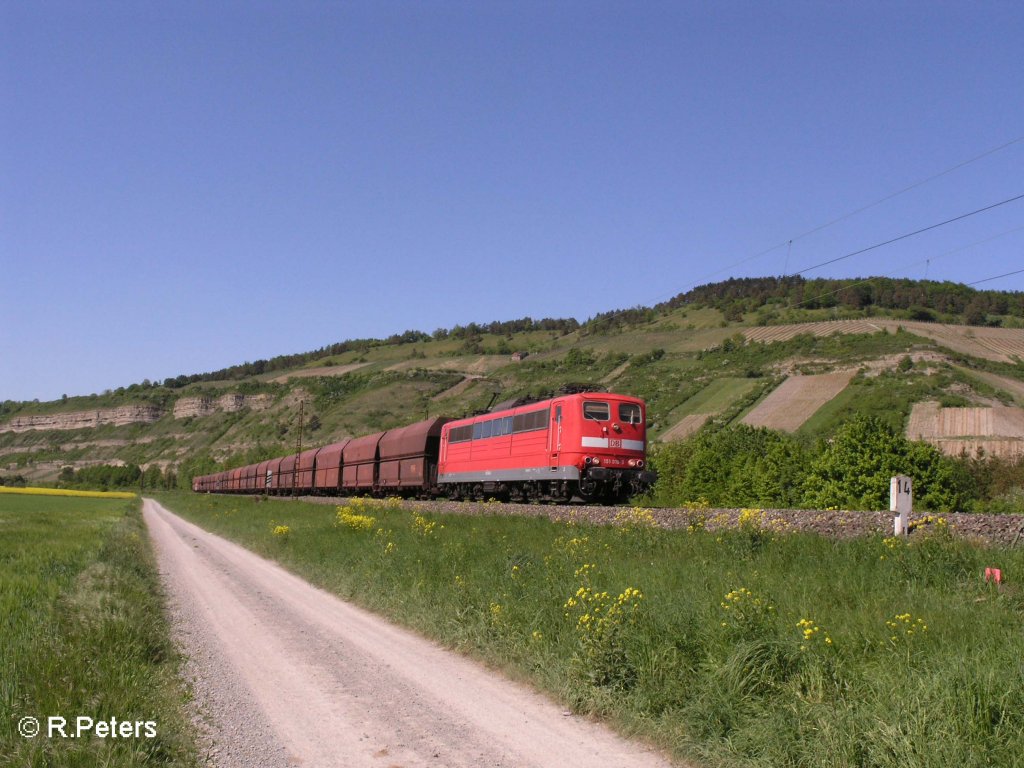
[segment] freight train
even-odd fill
[[[440,417],[193,479],[194,492],[288,495],[393,495],[423,498],[446,497],[456,500],[494,499],[513,501],[596,502],[617,503],[644,491],[657,479],[655,473],[646,469],[646,408],[643,400],[619,394],[590,392],[569,394],[461,419]]]

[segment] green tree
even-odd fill
[[[155,464],[151,464],[143,473],[142,480],[143,487],[147,489],[154,489],[163,486],[163,473],[159,465]]]
[[[562,365],[563,369],[588,369],[596,363],[597,359],[594,353],[591,350],[574,347],[567,352],[563,360]]]
[[[807,462],[806,450],[793,438],[767,429],[739,425],[716,429],[704,429],[685,441],[670,443],[659,448],[653,457],[653,465],[660,475],[655,490],[656,501],[663,504],[675,505],[703,498],[717,506],[753,506],[788,507],[797,505],[802,498]]]
[[[963,465],[943,455],[930,444],[910,441],[876,417],[858,416],[842,426],[813,462],[804,485],[804,502],[806,506],[821,508],[836,506],[851,509],[882,510],[888,507],[890,477],[905,474],[913,479],[915,506],[940,511],[966,508],[974,495],[970,476]]]

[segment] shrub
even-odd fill
[[[907,475],[913,479],[915,503],[926,509],[949,511],[967,506],[973,495],[971,478],[963,465],[942,455],[936,448],[927,444],[909,441],[876,417],[856,417],[842,426],[813,462],[804,485],[804,503],[810,507],[824,508],[834,506],[850,509],[884,509],[888,507],[890,477],[897,475]]]

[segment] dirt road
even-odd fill
[[[210,761],[219,768],[246,766],[442,767],[541,766],[600,768],[667,767],[669,763],[656,753],[623,740],[604,728],[563,711],[544,697],[334,597],[248,551],[180,519],[149,499],[143,509],[170,597],[176,633],[190,658],[188,671],[214,743]]]

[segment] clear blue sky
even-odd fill
[[[23,2],[0,0],[0,399],[53,399],[316,348],[342,339],[521,317],[576,317],[663,300],[699,283],[736,276],[790,272],[1024,193],[1024,140],[811,235],[804,233],[1024,135],[1024,3],[620,2]],[[893,275],[971,282],[1024,267],[1024,200],[807,275]],[[981,286],[1022,291],[1024,274]]]

